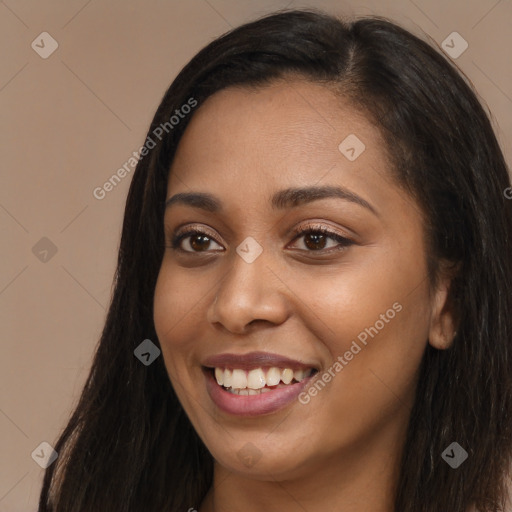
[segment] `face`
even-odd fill
[[[173,198],[165,213],[164,224],[167,244],[154,295],[154,320],[169,378],[188,416],[220,467],[257,479],[303,476],[333,461],[361,459],[361,453],[386,459],[403,441],[416,385],[418,366],[429,339],[438,339],[435,330],[442,306],[443,291],[429,295],[423,222],[418,205],[393,181],[384,144],[374,124],[322,85],[296,81],[278,83],[255,90],[232,88],[214,94],[195,113],[179,145],[169,176],[167,198]]]

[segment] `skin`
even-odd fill
[[[386,149],[376,125],[325,86],[295,79],[280,81],[259,89],[229,88],[214,94],[196,111],[180,143],[170,173],[166,198],[180,192],[209,192],[222,201],[223,213],[214,213],[178,203],[167,209],[164,220],[167,245],[154,294],[154,320],[169,378],[192,423],[215,459],[213,486],[199,507],[199,512],[329,510],[391,512],[398,471],[421,358],[428,342],[442,350],[450,345],[455,330],[446,298],[450,279],[442,277],[436,290],[428,289],[423,217],[417,203],[392,180]],[[269,351],[316,365],[324,372],[349,349],[358,334],[376,323],[397,302],[403,307],[306,406],[295,400],[284,409],[259,417],[243,418],[221,412],[208,396],[200,362],[207,356],[228,352]],[[272,209],[268,198],[280,189],[318,185],[342,186],[369,202],[377,214],[356,203],[338,198],[327,198],[280,211]],[[307,235],[292,235],[293,227],[309,227],[313,222],[353,241],[337,253],[338,241],[329,238],[319,243]],[[193,226],[207,233],[209,245],[192,236],[181,241],[182,252],[170,248],[172,235],[179,226]],[[355,161],[349,161],[337,148],[348,134],[355,134],[367,147]],[[246,263],[235,250],[250,235],[264,250],[254,262]],[[246,466],[237,453],[249,442],[256,463]]]

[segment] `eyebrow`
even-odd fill
[[[367,201],[358,195],[342,187],[334,186],[311,186],[313,187],[289,188],[279,191],[272,196],[270,202],[273,209],[280,210],[288,208],[292,208],[318,200],[329,198],[336,198],[345,200],[359,205],[367,209],[377,216],[379,215],[375,208]],[[200,192],[188,192],[176,194],[167,199],[165,204],[166,208],[176,204],[188,205],[192,207],[199,208],[212,213],[222,212],[222,202],[212,194]]]

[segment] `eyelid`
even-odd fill
[[[183,227],[179,225],[174,231],[174,233],[170,232],[170,237],[171,239],[197,231],[202,233],[214,239],[216,238],[216,235],[207,227],[203,224],[188,224]]]
[[[340,232],[326,224],[319,221],[309,221],[308,223],[300,225],[292,229],[291,233],[294,235],[304,235],[304,232],[313,231],[319,231],[324,233],[329,236],[342,238],[354,242],[353,238],[346,231]]]

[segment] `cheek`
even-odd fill
[[[193,405],[199,400],[195,395],[197,388],[197,382],[202,376],[199,372],[194,353],[191,349],[191,331],[198,322],[198,311],[202,300],[205,300],[205,295],[201,286],[193,286],[189,279],[185,284],[179,272],[171,271],[170,266],[164,264],[157,279],[153,304],[155,329],[159,340],[163,359],[170,382],[180,402],[192,417],[197,426],[197,420]],[[195,368],[197,372],[190,374],[190,368]]]
[[[199,313],[204,307],[209,296],[208,291],[210,287],[203,277],[189,270],[184,271],[177,269],[170,263],[164,261],[157,279],[154,297],[154,323],[161,342],[165,343],[172,340],[172,344],[178,346],[183,337],[179,335],[187,326],[189,327],[199,320]]]
[[[396,404],[396,397],[408,396],[414,391],[413,386],[419,365],[427,343],[430,310],[429,305],[428,282],[425,278],[425,270],[421,263],[421,254],[411,251],[399,256],[389,253],[362,264],[347,267],[328,278],[309,282],[303,284],[302,293],[307,299],[307,305],[321,321],[316,320],[308,325],[311,331],[314,324],[321,326],[315,333],[327,349],[331,360],[324,370],[327,390],[321,392],[328,400],[338,404],[329,414],[338,417],[348,410],[357,410],[362,403],[369,404],[376,415]],[[372,413],[368,410],[359,420],[368,420]]]
[[[306,318],[316,319],[307,325],[328,348],[333,359],[350,349],[353,340],[359,340],[362,347],[369,346],[369,340],[378,339],[385,339],[390,348],[401,348],[418,340],[424,341],[428,329],[429,313],[429,300],[425,271],[421,262],[421,256],[410,250],[400,254],[384,250],[373,258],[367,257],[360,251],[356,262],[347,258],[343,266],[326,274],[310,275],[306,278],[298,274],[289,276],[290,282],[299,283],[294,285],[294,291],[302,300],[305,306],[299,316]],[[311,327],[316,324],[318,329]]]
[[[350,445],[362,437],[371,436],[386,425],[401,421],[406,422],[406,417],[413,404],[417,372],[426,343],[426,312],[424,308],[425,290],[417,290],[408,296],[400,293],[401,289],[391,290],[389,286],[379,290],[359,281],[355,287],[347,283],[325,303],[322,318],[330,327],[328,336],[322,340],[329,354],[330,359],[322,370],[320,377],[322,382],[307,388],[300,398],[306,415],[310,419],[304,422],[304,427],[310,436],[308,442],[315,440],[315,452],[326,456],[341,445]],[[361,300],[353,300],[353,293],[364,293]],[[325,425],[340,425],[336,430]],[[322,432],[322,436],[317,435],[318,430]]]
[[[201,302],[205,297],[204,291],[201,286],[193,286],[189,279],[186,284],[178,272],[172,272],[168,265],[164,263],[159,274],[156,285],[153,304],[154,312],[154,323],[156,332],[161,345],[162,353],[171,380],[184,371],[186,359],[190,356],[190,350],[187,350],[189,342],[185,331],[198,322],[198,312]]]

